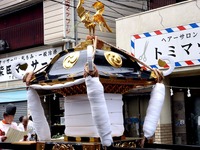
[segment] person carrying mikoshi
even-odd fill
[[[30,119],[26,116],[23,116],[22,121],[22,123],[18,125],[18,130],[22,131],[25,132],[23,131],[28,131],[27,139],[26,137],[24,137],[24,141],[27,141],[32,140],[32,139],[35,135],[35,133],[32,125],[30,125],[29,120]]]
[[[8,130],[10,127],[14,129],[17,129],[17,123],[15,122],[13,122],[16,111],[16,106],[13,104],[9,103],[6,107],[6,109],[4,113],[3,114],[3,120],[0,121],[0,142],[4,142],[7,139],[6,134]]]

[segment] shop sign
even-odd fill
[[[23,60],[28,64],[28,66],[27,70],[30,71],[35,71],[50,63],[51,59],[57,54],[62,51],[62,48],[60,47],[58,48],[53,48],[39,51],[30,53],[23,54],[21,55],[17,55],[12,57],[8,57],[1,59],[0,60],[0,82],[2,82],[16,80],[16,79],[12,74],[11,70],[11,66],[14,61]],[[21,70],[16,68],[17,70],[20,74],[24,74],[25,72]]]
[[[168,28],[164,30],[159,30],[152,32],[147,32],[142,34],[138,34],[131,36],[131,50],[135,57],[154,68],[159,68],[158,63],[158,59],[162,56],[167,56],[172,57],[175,62],[175,66],[178,67],[186,66],[199,65],[200,63],[200,23],[194,23],[184,26],[178,26],[174,28]]]
[[[66,19],[65,17],[66,21],[66,25],[65,23],[66,27],[66,36],[69,37],[74,37],[74,17],[73,19],[74,15],[74,10],[73,6],[74,8],[73,4],[74,6],[74,1],[70,0],[65,0],[65,6],[63,8],[65,9]]]

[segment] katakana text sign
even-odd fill
[[[57,54],[60,52],[61,52],[62,48],[60,47],[58,48],[53,48],[40,51],[36,52],[28,53],[22,55],[12,56],[14,57],[9,57],[1,59],[0,60],[0,82],[15,80],[17,79],[12,75],[11,69],[11,66],[14,61],[20,60],[24,60],[28,65],[27,71],[35,71],[50,63],[51,59]],[[21,73],[19,74],[23,74],[26,72],[24,72],[18,68],[16,68],[17,72]]]
[[[137,58],[149,65],[153,68],[159,68],[157,64],[158,63],[158,59],[162,56],[168,56],[173,58],[175,62],[175,66],[178,67],[184,66],[199,65],[200,63],[200,23],[194,23],[184,26],[179,26],[175,28],[168,28],[164,30],[158,30],[150,33],[148,32],[141,34],[133,35],[131,38],[131,48],[132,52],[135,56]]]

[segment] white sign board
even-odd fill
[[[25,61],[28,65],[28,66],[27,70],[31,71],[35,71],[50,63],[51,59],[57,54],[62,51],[62,48],[60,47],[58,48],[53,48],[40,51],[30,53],[22,54],[24,55],[19,55],[11,57],[7,57],[7,58],[0,59],[0,82],[10,81],[12,80],[16,80],[16,79],[12,74],[11,70],[11,66],[14,61],[21,60],[21,59]],[[17,70],[20,74],[24,74],[24,72],[19,69]]]
[[[150,33],[148,32],[138,35],[133,35],[131,38],[131,49],[136,58],[140,59],[142,61],[153,68],[160,68],[157,64],[160,56],[168,56],[172,57],[175,62],[175,66],[178,67],[184,66],[199,65],[200,63],[200,23],[194,23],[184,26],[179,26],[175,28],[168,28],[164,30],[158,30]]]

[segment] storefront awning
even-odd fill
[[[6,91],[0,92],[0,103],[14,102],[21,101],[25,101],[27,100],[26,96],[27,98],[27,91],[25,90],[19,90],[15,91]]]

